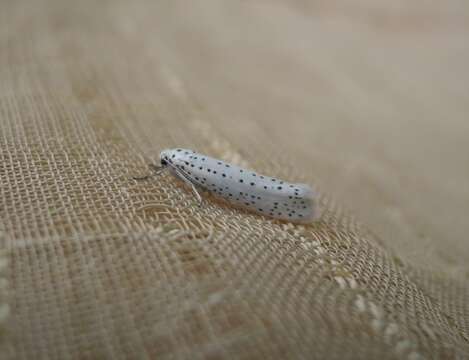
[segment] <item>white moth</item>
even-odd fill
[[[308,185],[290,183],[260,174],[190,150],[177,148],[164,150],[160,154],[161,167],[158,171],[169,169],[172,174],[187,183],[193,190],[200,202],[202,200],[196,189],[204,190],[223,198],[234,205],[265,216],[288,221],[306,223],[318,218],[317,196]]]

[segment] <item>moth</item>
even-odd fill
[[[302,223],[311,222],[319,217],[317,194],[307,185],[291,183],[272,177],[259,174],[255,172],[191,150],[177,148],[163,150],[160,154],[160,167],[154,166],[158,173],[168,169],[171,174],[185,182],[193,191],[198,200],[203,202],[198,190],[206,191],[224,199],[229,203],[237,207],[241,207],[252,212],[276,219]]]

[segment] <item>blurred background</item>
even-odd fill
[[[176,1],[105,1],[100,3],[51,1],[23,2],[5,1],[0,23],[2,39],[2,83],[5,91],[28,92],[40,86],[76,97],[79,104],[96,107],[97,97],[117,91],[128,99],[135,113],[134,126],[150,126],[156,115],[174,121],[194,110],[239,149],[246,143],[251,149],[250,158],[274,155],[274,149],[288,155],[292,168],[306,166],[320,187],[353,212],[390,246],[423,265],[430,261],[444,271],[455,271],[469,260],[467,240],[469,204],[469,70],[469,6],[465,1],[451,0],[437,3],[428,0],[406,1],[359,0],[309,1],[294,0],[216,1]],[[163,146],[175,146],[175,137],[162,135],[162,143],[141,150],[156,155]],[[199,145],[183,140],[189,146]]]
[[[432,1],[314,1],[287,0],[283,1],[228,1],[133,3],[113,4],[107,13],[113,24],[119,24],[117,38],[135,49],[126,69],[131,77],[135,72],[133,62],[147,61],[142,70],[149,73],[160,72],[177,97],[185,97],[203,107],[202,113],[210,113],[213,126],[240,149],[245,142],[261,157],[276,149],[289,155],[293,167],[310,169],[318,186],[353,212],[392,248],[421,265],[428,265],[466,277],[469,252],[467,237],[469,230],[469,120],[469,5],[463,1],[448,1],[436,3]]]
[[[449,358],[469,352],[468,322],[469,228],[469,2],[461,0],[432,1],[334,0],[201,0],[123,1],[4,0],[0,2],[0,121],[1,169],[0,244],[9,251],[0,252],[0,265],[9,262],[11,270],[0,283],[0,335],[8,333],[19,358],[131,358],[137,354],[185,358],[219,358],[245,354],[245,359],[317,353],[320,359],[333,350],[339,359],[362,352],[362,358]],[[188,147],[277,177],[314,184],[326,200],[326,218],[298,235],[295,229],[209,203],[201,210],[191,209],[192,198],[167,178],[134,185],[129,179],[146,171],[148,161],[156,161],[160,150],[167,147]],[[165,210],[142,211],[142,204],[166,203]]]

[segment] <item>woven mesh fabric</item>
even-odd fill
[[[379,5],[358,1],[356,12],[347,4],[312,8],[300,2],[267,2],[241,3],[210,1],[190,5],[186,2],[4,1],[0,13],[0,357],[22,359],[124,359],[135,358],[180,359],[258,358],[381,359],[466,358],[469,354],[469,289],[466,272],[443,271],[446,263],[422,252],[415,255],[421,263],[411,261],[405,249],[395,246],[402,229],[384,231],[377,223],[372,232],[327,196],[321,195],[322,217],[319,222],[304,226],[282,223],[239,211],[206,196],[202,208],[188,189],[168,175],[138,182],[131,178],[148,173],[147,163],[157,161],[158,150],[168,147],[186,147],[281,178],[320,185],[320,189],[333,190],[327,182],[355,133],[335,124],[333,118],[363,119],[361,130],[367,126],[362,93],[372,97],[374,87],[356,87],[348,74],[361,70],[359,60],[342,72],[339,49],[345,45],[325,21],[334,13],[332,24],[349,15],[363,27],[378,20],[358,15],[369,7],[379,15]],[[449,31],[441,22],[463,25],[460,12],[454,10],[431,30],[419,16],[407,18],[409,31]],[[314,61],[296,32],[308,26],[313,40],[317,30],[338,48],[322,43],[325,53],[314,52]],[[328,120],[336,151],[326,155],[328,147],[307,132],[323,119]],[[373,104],[387,122],[397,113],[389,103]],[[467,256],[467,246],[453,242],[454,264]],[[305,58],[316,65],[315,71],[295,72]],[[314,118],[300,111],[303,103],[319,107]],[[427,240],[415,236],[412,249],[424,248]],[[438,122],[429,117],[428,126],[438,132]],[[373,43],[378,34],[370,32],[364,43]],[[316,91],[297,86],[302,83],[316,84]],[[383,26],[396,30],[389,16]],[[392,99],[406,103],[406,92]],[[339,98],[355,103],[349,107],[340,104]],[[359,50],[362,43],[357,40],[350,47]],[[388,81],[389,96],[397,91]],[[405,178],[405,165],[396,170]],[[329,63],[336,61],[335,73]],[[324,17],[316,20],[316,10]]]

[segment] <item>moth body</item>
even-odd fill
[[[308,185],[291,183],[255,172],[190,150],[177,148],[165,150],[160,153],[161,166],[168,166],[172,174],[197,187],[202,188],[215,195],[223,198],[232,204],[262,215],[278,219],[304,223],[314,220],[318,217],[318,212],[316,195]]]

